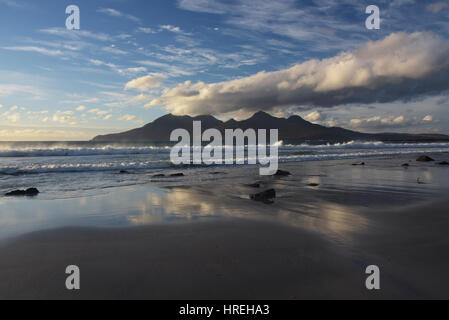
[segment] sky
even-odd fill
[[[88,140],[99,134],[118,132],[144,125],[167,113],[195,115],[211,114],[222,119],[232,118],[243,119],[260,110],[279,116],[299,115],[312,122],[328,126],[338,126],[366,132],[449,133],[449,2],[434,0],[344,0],[340,1],[322,0],[100,0],[57,1],[53,0],[0,0],[0,141],[49,141]],[[80,8],[80,30],[66,29],[66,8],[71,4]],[[379,6],[381,20],[380,29],[366,29],[367,5]]]

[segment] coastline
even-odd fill
[[[449,240],[446,236],[449,229],[448,201],[442,199],[447,193],[447,169],[430,164],[415,163],[408,169],[401,168],[404,158],[364,159],[366,166],[354,166],[347,160],[284,164],[281,168],[291,171],[292,177],[257,177],[257,168],[220,168],[214,180],[188,184],[182,181],[154,181],[152,186],[118,189],[108,194],[78,199],[44,200],[17,200],[1,204],[1,208],[29,208],[19,213],[11,211],[9,216],[23,217],[39,204],[43,212],[53,212],[39,229],[20,232],[0,242],[0,299],[24,298],[29,299],[264,299],[378,299],[439,299],[448,298]],[[65,267],[72,264],[79,265],[81,272],[81,290],[73,293],[65,289]],[[381,270],[381,290],[376,292],[365,289],[365,267],[377,264]],[[273,187],[278,193],[273,205],[250,201],[249,194]],[[255,181],[263,185],[258,189],[246,185]],[[65,223],[49,225],[58,216]],[[80,215],[79,220],[71,220],[70,209],[75,215]],[[416,184],[417,174],[426,184]],[[239,171],[232,176],[227,170]],[[66,207],[64,215],[59,208]]]

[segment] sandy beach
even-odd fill
[[[400,165],[411,158],[364,159],[366,166],[352,166],[353,161],[344,160],[286,164],[282,167],[293,174],[288,177],[258,177],[256,168],[223,168],[213,174],[214,180],[186,185],[182,180],[161,181],[155,180],[148,186],[114,189],[107,193],[85,198],[17,200],[2,200],[1,204],[0,281],[0,299],[229,299],[447,299],[449,282],[447,271],[449,264],[449,222],[447,194],[449,169],[432,164],[411,162],[407,170]],[[68,291],[65,287],[65,267],[74,264],[81,269],[81,291]],[[365,287],[365,268],[370,265],[378,265],[381,271],[381,291],[368,291]],[[249,195],[270,188],[277,189],[275,203],[270,205],[249,200]],[[247,185],[255,182],[261,185],[257,189]],[[199,173],[186,170],[186,175]],[[418,177],[426,184],[417,184]]]

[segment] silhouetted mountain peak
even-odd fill
[[[92,141],[125,142],[166,142],[170,141],[170,135],[173,130],[182,128],[190,132],[192,131],[193,121],[201,121],[202,130],[206,130],[210,128],[215,128],[223,132],[227,129],[233,129],[240,128],[244,130],[249,129],[279,129],[279,139],[286,141],[312,140],[345,142],[355,140],[400,141],[424,141],[449,140],[449,136],[439,135],[421,135],[399,134],[370,134],[357,132],[337,127],[330,128],[315,124],[309,122],[296,115],[287,118],[277,118],[265,112],[261,111],[254,114],[251,118],[241,121],[237,121],[233,119],[223,122],[210,115],[202,115],[194,117],[186,116],[177,116],[170,114],[165,115],[148,124],[141,128],[134,129],[126,132],[95,137]]]
[[[256,113],[249,119],[264,119],[262,120],[271,119],[278,119],[269,114],[263,111],[260,111]]]

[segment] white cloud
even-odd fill
[[[12,122],[18,122],[20,119],[21,118],[19,113],[15,113],[13,114],[7,114],[5,117],[7,121]]]
[[[113,54],[120,55],[126,55],[129,53],[125,51],[112,46],[110,47],[104,47],[103,46],[102,51]]]
[[[56,27],[54,28],[41,29],[40,32],[56,36],[59,36],[74,39],[86,38],[95,40],[100,41],[113,41],[112,37],[104,33],[96,33],[83,29],[74,31],[63,28]]]
[[[373,129],[373,130],[385,128],[400,128],[404,127],[421,125],[429,123],[433,121],[433,117],[429,115],[421,119],[416,117],[410,118],[401,115],[399,116],[393,116],[385,117],[375,116],[367,118],[361,118],[351,119],[349,123],[350,127],[358,129]]]
[[[46,124],[46,128],[22,128],[12,127],[4,129],[5,128],[0,128],[0,140],[3,141],[69,141],[76,141],[89,140],[99,132],[94,132],[77,128],[64,129],[58,128],[49,128]]]
[[[379,102],[389,102],[418,97],[449,89],[449,42],[431,33],[417,33],[409,34],[400,32],[392,34],[382,40],[367,43],[355,51],[342,53],[334,57],[321,60],[313,59],[284,70],[272,72],[260,72],[252,76],[230,81],[208,84],[201,82],[193,83],[189,81],[179,84],[174,88],[165,90],[161,96],[145,106],[150,107],[158,105],[165,105],[167,110],[176,114],[226,114],[240,110],[250,111],[267,110],[296,106],[305,109],[313,107],[331,107],[346,104],[356,103],[365,104]]]
[[[86,107],[81,105],[77,107],[76,110],[77,111],[81,112],[87,109],[86,108]]]
[[[27,94],[33,96],[34,98],[38,98],[42,96],[43,96],[43,92],[39,89],[33,86],[15,84],[7,83],[9,84],[4,84],[0,83],[0,96],[8,96],[16,94]]]
[[[321,119],[321,115],[318,111],[314,111],[310,113],[304,117],[304,119],[310,122],[315,122]]]
[[[154,34],[158,32],[154,30],[154,29],[146,27],[139,27],[137,30],[137,31],[142,32],[148,34]]]
[[[218,1],[200,0],[178,0],[179,6],[184,9],[197,12],[212,13],[219,14],[223,14],[227,12],[229,10],[227,5],[219,2]]]
[[[92,109],[87,112],[91,113],[96,114],[96,115],[101,116],[105,115],[109,113],[109,111],[99,110],[101,109],[96,108],[94,109]]]
[[[175,33],[183,33],[183,32],[180,27],[175,26],[171,25],[162,25],[161,24],[160,29],[168,31]]]
[[[58,122],[62,124],[67,124],[74,125],[77,123],[77,119],[76,118],[72,116],[73,112],[69,111],[62,112],[58,111],[53,115],[52,120],[54,122]]]
[[[187,76],[192,75],[195,73],[193,72],[185,69],[171,64],[153,61],[146,60],[142,60],[137,63],[161,70],[165,73],[164,74],[175,77],[182,76]]]
[[[162,82],[165,77],[161,74],[152,74],[154,75],[149,75],[132,80],[128,82],[125,86],[125,90],[134,89],[136,89],[143,92],[143,91],[147,91],[152,88],[159,87],[162,83]]]
[[[118,120],[123,121],[131,121],[136,119],[136,116],[127,114],[119,118],[118,119]]]
[[[235,1],[223,0],[178,0],[179,7],[186,10],[197,12],[204,12],[224,15],[224,21],[232,26],[258,32],[270,33],[298,40],[314,41],[314,47],[336,45],[341,47],[342,42],[339,36],[348,31],[359,34],[362,28],[353,23],[348,23],[344,19],[344,15],[338,14],[323,14],[324,10],[335,13],[342,1],[316,0],[309,3],[303,3],[299,5],[297,1],[291,0],[264,1],[244,0]],[[363,13],[366,7],[359,1],[344,1],[357,12]],[[315,22],[320,20],[320,26]],[[347,49],[347,41],[344,45]]]
[[[112,115],[109,114],[107,115],[102,119],[107,120],[108,120],[112,118]]]
[[[143,67],[134,67],[132,68],[128,68],[124,70],[125,73],[130,74],[137,74],[147,72],[147,68]]]
[[[63,54],[63,52],[59,50],[53,50],[35,46],[14,46],[10,47],[2,47],[3,49],[13,51],[35,52],[45,55],[54,56],[58,56]]]
[[[133,21],[137,23],[140,23],[141,21],[139,18],[129,14],[123,13],[115,9],[109,8],[102,8],[97,11],[106,14],[113,17],[118,17],[127,19]]]

